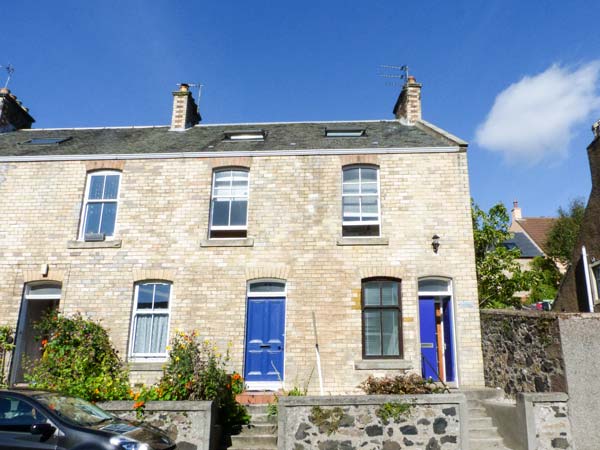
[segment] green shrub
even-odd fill
[[[432,380],[426,380],[416,374],[410,374],[406,375],[401,375],[393,377],[379,377],[370,376],[358,386],[367,394],[387,395],[404,394],[425,394],[440,393],[444,392],[444,388],[437,385]]]
[[[42,357],[37,361],[28,362],[29,369],[26,379],[34,388],[53,390],[80,397],[90,401],[114,400],[128,398],[129,389],[128,372],[111,343],[107,332],[100,323],[89,320],[78,314],[68,317],[52,312],[34,325],[42,346]]]

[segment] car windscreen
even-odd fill
[[[74,424],[82,426],[89,426],[115,419],[115,416],[110,414],[96,406],[86,401],[79,398],[67,396],[59,394],[43,394],[35,396],[35,399],[63,419]]]

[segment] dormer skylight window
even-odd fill
[[[344,138],[361,137],[366,136],[366,130],[357,128],[327,128],[325,131],[325,136],[332,138]]]
[[[71,137],[43,137],[41,138],[33,138],[27,141],[21,143],[21,145],[57,145],[62,143],[71,139]]]
[[[241,130],[237,131],[224,132],[224,141],[264,141],[267,134],[265,130]]]

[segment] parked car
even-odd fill
[[[123,420],[82,399],[52,392],[25,390],[0,390],[0,449],[5,450],[25,449],[80,450],[168,450],[177,449],[175,444],[163,431],[142,422],[134,422]]]

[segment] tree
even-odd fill
[[[565,265],[569,264],[577,239],[585,211],[585,205],[582,199],[576,199],[571,201],[566,210],[559,206],[558,213],[559,217],[550,230],[546,244],[548,250],[547,253],[548,256]]]
[[[472,200],[472,216],[475,250],[479,300],[480,307],[489,308],[502,308],[521,305],[519,299],[514,297],[515,292],[528,289],[531,281],[530,274],[522,271],[517,259],[520,255],[520,249],[509,249],[501,244],[510,238],[511,234],[508,230],[509,215],[505,206],[501,203],[494,205],[487,213],[480,209]]]
[[[555,299],[562,276],[554,261],[550,258],[538,256],[532,259],[530,275],[531,288],[529,300],[532,304],[543,300]]]

